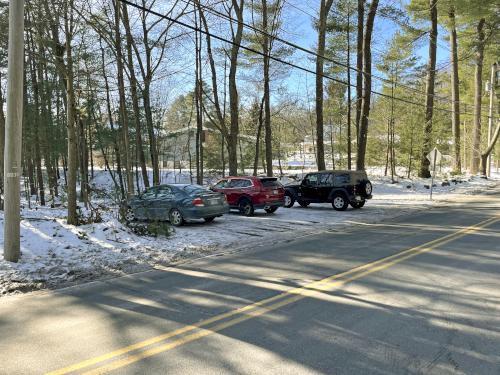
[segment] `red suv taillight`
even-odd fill
[[[202,207],[204,206],[204,202],[203,201],[201,198],[195,198],[192,202],[193,205],[197,207]]]

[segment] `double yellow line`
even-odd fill
[[[78,371],[88,375],[104,374],[177,347],[202,338],[250,319],[257,317],[308,297],[312,297],[333,289],[348,282],[359,279],[373,273],[386,269],[403,261],[434,249],[440,246],[475,232],[500,220],[498,215],[477,224],[457,231],[434,240],[398,253],[351,269],[282,293],[277,295],[213,317],[202,321],[194,325],[188,325],[178,329],[137,343],[69,366],[46,374],[47,375],[62,375]],[[99,366],[85,372],[85,369],[99,365]],[[162,344],[161,343],[175,337],[175,339]],[[155,344],[161,344],[149,348]]]

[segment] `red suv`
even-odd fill
[[[276,178],[270,177],[255,177],[229,177],[219,180],[216,184],[211,187],[211,190],[224,193],[228,203],[231,208],[239,209],[245,216],[249,216],[253,215],[255,209],[263,209],[268,213],[274,213],[279,207],[284,206],[284,195],[285,191],[283,186]]]

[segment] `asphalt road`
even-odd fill
[[[464,204],[444,204],[440,207],[377,224],[358,225],[348,230],[311,235],[276,244],[271,243],[243,252],[198,260],[176,267],[146,272],[61,290],[0,298],[0,374],[170,374],[500,374],[500,193],[498,189],[487,195],[473,197]]]

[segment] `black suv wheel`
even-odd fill
[[[332,202],[332,206],[335,210],[339,211],[343,211],[347,209],[349,203],[346,197],[343,193],[335,193],[333,196]]]
[[[284,198],[284,206],[288,208],[292,207],[294,205],[295,201],[295,200],[291,194],[287,192],[286,191]]]

